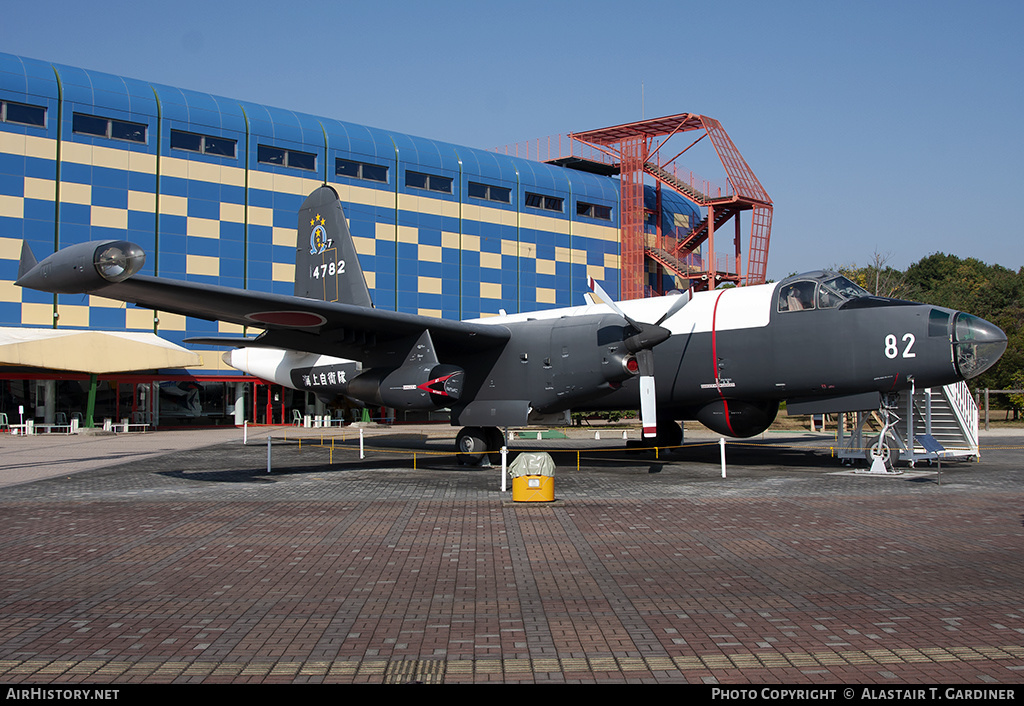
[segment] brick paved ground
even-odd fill
[[[944,466],[941,487],[933,473],[878,479],[846,474],[828,458],[827,437],[777,435],[768,446],[729,447],[729,478],[720,478],[717,444],[654,455],[613,452],[616,442],[579,439],[519,442],[556,451],[556,506],[510,505],[495,471],[457,467],[445,442],[414,429],[369,438],[367,460],[359,461],[351,429],[323,439],[310,430],[300,449],[295,430],[275,430],[274,473],[266,474],[266,440],[242,447],[237,432],[181,433],[80,440],[0,440],[0,482],[12,482],[0,498],[0,682],[19,682],[666,682],[1019,683],[1024,677],[1024,535],[1021,502],[1021,437],[986,437],[982,462]]]

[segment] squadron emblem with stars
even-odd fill
[[[310,237],[310,255],[322,254],[332,243],[331,239],[328,236],[324,226],[325,220],[321,215],[317,214],[310,222],[312,229]]]

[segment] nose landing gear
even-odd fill
[[[878,474],[898,474],[903,473],[895,468],[900,459],[900,449],[892,442],[892,438],[889,432],[900,421],[900,417],[895,413],[898,401],[897,395],[887,395],[883,396],[879,411],[883,421],[883,427],[874,443],[868,446],[865,455],[870,467],[867,473]]]

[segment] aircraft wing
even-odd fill
[[[91,274],[88,280],[77,279],[79,272],[88,272],[91,268],[76,269],[72,266],[44,268],[45,260],[37,266],[32,262],[24,262],[18,284],[46,291],[89,293],[157,310],[263,329],[258,345],[329,355],[380,365],[404,358],[414,341],[428,330],[440,357],[451,351],[463,353],[502,346],[511,335],[505,326],[453,321],[303,297],[272,294],[136,274],[112,283]],[[73,246],[69,255],[55,254],[73,266],[76,253]],[[204,339],[208,344],[230,345],[226,339]],[[238,338],[237,345],[252,345],[253,339]]]
[[[137,275],[125,281],[103,289],[99,295],[125,301],[148,308],[265,329],[266,333],[260,337],[260,345],[324,354],[377,364],[394,355],[403,356],[407,353],[407,346],[392,351],[388,344],[417,338],[428,329],[435,345],[442,358],[447,350],[478,350],[503,345],[511,335],[505,326],[461,322],[293,296],[271,294]]]

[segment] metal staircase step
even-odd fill
[[[977,451],[976,431],[965,427],[960,416],[951,404],[952,394],[948,388],[934,388],[930,395],[925,391],[917,391],[913,397],[913,438],[928,433],[954,455],[976,455]],[[896,413],[902,418],[896,426],[898,435],[905,443],[908,438],[905,419],[908,400],[906,393],[901,393]],[[923,449],[915,443],[915,452],[923,454]],[[971,417],[971,410],[965,410],[965,418]],[[968,394],[965,398],[973,406],[973,401]],[[976,408],[972,413],[976,419]]]
[[[668,185],[672,188],[689,197],[700,205],[705,205],[710,202],[712,198],[677,178],[672,174],[651,162],[644,162],[644,168],[645,170]]]

